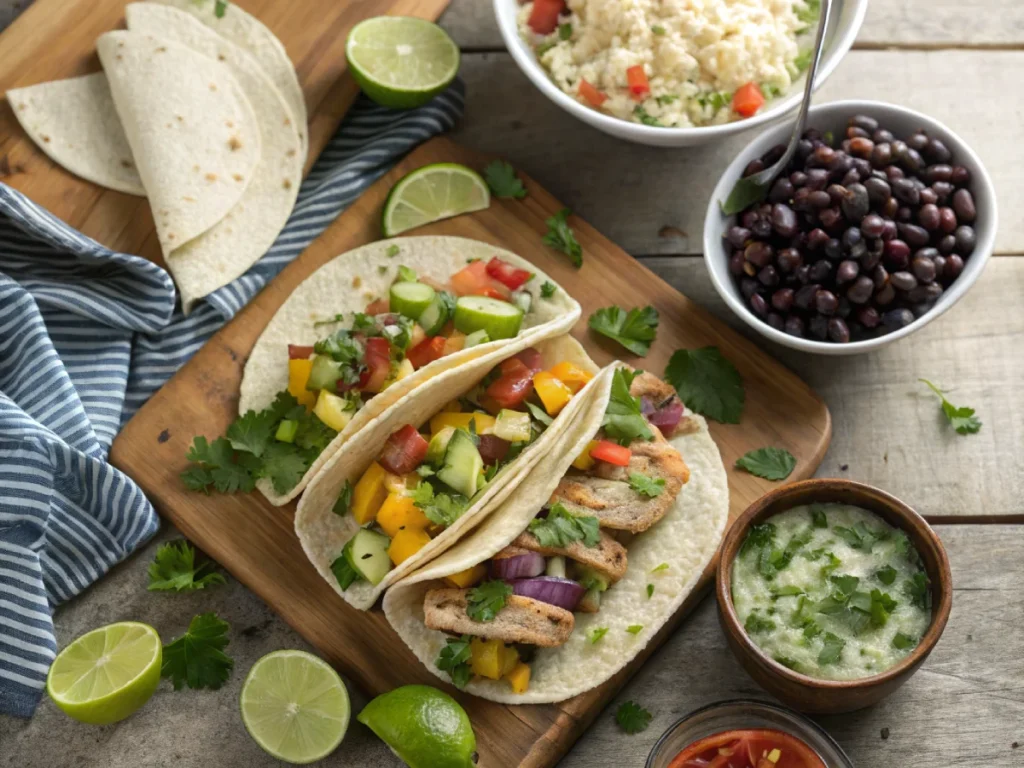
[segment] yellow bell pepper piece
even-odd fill
[[[514,693],[524,693],[528,689],[531,672],[530,666],[520,661],[505,677],[509,682]]]
[[[533,381],[534,387],[548,414],[555,417],[572,398],[573,392],[568,386],[549,372],[543,371],[534,374]]]
[[[326,390],[320,390],[313,412],[321,422],[338,432],[342,431],[351,420],[355,412],[352,408],[351,403],[347,400]]]
[[[451,333],[446,340],[443,352],[443,355],[451,354],[462,350],[465,345],[466,334],[456,330]]]
[[[389,493],[377,514],[376,521],[389,537],[394,538],[402,529],[413,529],[424,530],[430,525],[430,521],[421,509],[414,504],[412,497],[393,493]]]
[[[517,650],[514,646],[506,646],[504,649],[504,653],[501,672],[503,677],[510,674],[516,667],[520,660],[519,654]]]
[[[289,373],[288,380],[288,392],[303,406],[312,407],[317,399],[317,393],[306,389],[306,385],[314,362],[309,359],[289,359],[288,364]]]
[[[577,469],[584,471],[589,470],[597,461],[591,456],[591,452],[596,445],[598,441],[591,440],[577,458],[573,461],[572,466]]]
[[[563,361],[550,369],[550,373],[565,384],[575,393],[581,389],[593,378],[592,374],[582,368],[571,362]]]
[[[446,577],[445,581],[451,585],[458,588],[468,588],[474,586],[482,581],[488,571],[484,564],[479,564]]]
[[[422,479],[415,471],[404,475],[396,475],[391,473],[387,473],[384,482],[385,487],[389,493],[402,494],[406,494],[408,490],[414,489],[418,485]]]
[[[431,541],[431,537],[425,530],[413,528],[405,528],[396,532],[388,549],[389,558],[396,566],[417,553]]]
[[[435,415],[430,421],[431,434],[435,435],[447,426],[468,431],[470,421],[475,421],[476,434],[488,434],[494,429],[495,417],[485,413],[461,413],[443,412]]]
[[[470,665],[473,673],[479,676],[495,680],[501,677],[504,654],[504,643],[499,639],[492,639],[486,640],[479,638],[473,638],[471,642],[471,654]]]
[[[359,525],[363,525],[374,520],[387,495],[387,490],[384,484],[387,473],[378,463],[374,462],[364,473],[354,487],[351,505],[351,510],[355,520]]]

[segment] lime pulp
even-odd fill
[[[382,220],[382,229],[385,237],[391,237],[413,228],[454,216],[487,208],[490,203],[490,193],[486,184],[479,174],[467,167],[456,163],[437,163],[425,166],[410,172],[396,183],[386,200]]]

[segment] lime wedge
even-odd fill
[[[121,622],[96,629],[76,639],[59,654],[51,665],[47,679],[47,693],[59,708],[77,721],[100,725],[117,722],[131,715],[149,700],[159,684],[162,660],[162,644],[157,632],[149,625],[133,622]]]
[[[470,168],[456,163],[438,163],[425,166],[410,172],[396,183],[386,200],[382,220],[382,229],[385,237],[390,237],[419,226],[465,213],[486,209],[490,203],[490,193],[483,178]]]
[[[376,697],[358,714],[358,720],[369,727],[380,738],[411,768],[474,768],[477,760],[475,735],[466,712],[451,696],[433,687],[421,685],[407,685]]]
[[[346,42],[346,57],[353,76],[364,92],[376,103],[390,108],[412,108],[424,104],[448,86],[456,76],[460,58],[459,49],[445,31],[435,24],[422,19],[398,16],[382,16],[366,19],[352,28]]]
[[[350,715],[349,697],[343,681],[330,665],[310,653],[293,650],[282,650],[265,655],[254,664],[246,679],[241,693],[240,704],[243,722],[250,735],[260,747],[275,758],[294,764],[310,763],[327,756],[338,747],[346,733]]]

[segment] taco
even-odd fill
[[[546,456],[548,448],[590,396],[588,385],[597,369],[574,339],[564,335],[521,350],[497,363],[485,357],[438,375],[384,413],[336,452],[316,474],[299,503],[294,526],[306,555],[337,592],[358,608],[369,608],[384,589],[446,549],[511,493],[520,478]]]
[[[509,703],[541,703],[565,700],[605,682],[637,655],[683,602],[718,547],[728,514],[728,487],[720,456],[702,418],[686,410],[673,389],[652,375],[615,366],[604,369],[592,383],[588,402],[580,404],[575,420],[555,439],[547,456],[478,527],[434,560],[390,589],[384,600],[385,615],[404,641],[432,673],[486,699]]]
[[[475,361],[482,361],[482,374],[502,360],[544,339],[566,333],[578,319],[581,307],[561,288],[517,255],[483,243],[456,237],[410,237],[372,243],[337,257],[309,276],[284,303],[258,339],[244,367],[238,413],[273,411],[273,429],[300,429],[291,437],[303,469],[298,478],[261,478],[256,485],[273,504],[280,505],[299,495],[317,470],[356,433],[390,407],[438,375]],[[312,416],[294,419],[295,405],[312,409]]]

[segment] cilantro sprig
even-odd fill
[[[527,197],[527,191],[522,182],[517,176],[513,167],[510,163],[500,160],[494,160],[485,167],[483,173],[485,180],[493,195],[500,198],[510,198],[521,199]]]
[[[549,511],[547,517],[533,519],[529,525],[529,532],[535,536],[542,547],[564,548],[576,541],[582,541],[586,547],[597,547],[600,541],[600,532],[597,518],[592,516],[574,516],[561,502],[556,502]]]
[[[582,252],[582,247],[577,240],[575,234],[567,222],[568,216],[572,214],[570,208],[563,208],[554,215],[545,220],[548,230],[542,239],[545,244],[567,255],[574,266],[578,268],[582,266],[583,259]]]
[[[709,346],[694,350],[680,349],[673,354],[665,371],[665,380],[673,386],[685,404],[693,410],[719,422],[737,424],[742,414],[745,398],[745,393],[742,379],[733,364],[723,356],[717,347]]]
[[[205,613],[193,617],[186,633],[163,647],[162,677],[171,679],[174,689],[179,690],[184,686],[194,689],[218,689],[228,680],[235,661],[222,651],[229,643],[227,635],[229,624],[221,619],[214,613]]]
[[[454,685],[460,689],[464,689],[471,677],[472,673],[469,662],[471,657],[471,638],[468,634],[457,638],[448,638],[435,663],[439,669],[448,673]]]
[[[623,445],[628,445],[635,439],[652,440],[653,436],[646,419],[643,415],[640,400],[630,394],[630,387],[636,373],[620,367],[614,371],[610,392],[610,396],[602,424],[605,435]]]
[[[631,735],[644,731],[649,725],[653,715],[645,708],[633,701],[625,701],[618,706],[615,715],[616,722],[622,730]]]
[[[644,356],[649,352],[651,343],[655,340],[659,321],[658,311],[651,305],[641,308],[633,308],[627,312],[616,305],[596,310],[589,318],[588,325],[592,330],[616,341],[629,351],[638,356]]]
[[[412,494],[413,504],[423,510],[427,518],[436,525],[447,527],[453,524],[466,510],[468,506],[468,499],[458,494],[450,494],[443,492],[436,492],[430,482],[423,480],[417,485]]]
[[[467,614],[473,621],[486,622],[493,621],[504,607],[513,593],[513,588],[507,583],[499,579],[484,582],[477,586],[470,589],[467,594]]]
[[[926,379],[918,379],[925,384],[940,398],[942,411],[952,427],[960,435],[974,434],[980,431],[982,423],[975,414],[975,409],[967,407],[956,407],[945,396],[945,392]]]
[[[213,585],[226,583],[224,577],[219,573],[202,573],[214,567],[214,561],[208,560],[197,566],[195,564],[196,551],[185,539],[175,542],[169,542],[162,545],[157,550],[154,561],[148,567],[149,584],[146,588],[150,591],[197,591]]]
[[[736,460],[735,467],[743,469],[755,476],[774,481],[787,479],[797,464],[795,457],[787,450],[769,446],[754,450],[748,452]]]
[[[666,482],[664,478],[652,478],[641,473],[630,473],[628,477],[628,481],[631,488],[638,493],[651,498],[655,498],[663,493]]]

